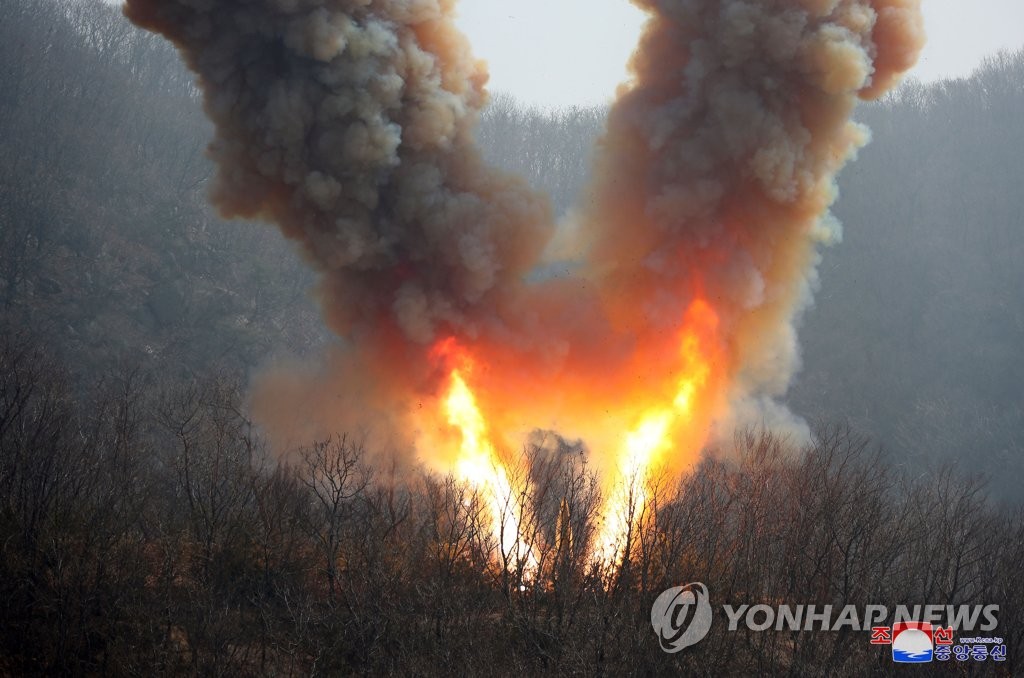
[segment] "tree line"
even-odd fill
[[[6,314],[41,329],[64,357],[98,373],[126,362],[155,361],[184,376],[226,366],[243,372],[281,353],[312,355],[329,340],[309,294],[315,277],[275,230],[265,225],[222,221],[205,204],[211,166],[202,151],[211,134],[190,77],[167,43],[127,26],[117,9],[97,0],[12,0],[4,5],[0,25],[0,124],[6,133],[0,137],[0,298]],[[1024,51],[991,56],[973,76],[926,85],[912,81],[880,103],[863,106],[857,116],[873,129],[874,140],[840,177],[840,200],[834,209],[845,225],[844,243],[824,251],[815,306],[802,319],[804,366],[787,399],[797,413],[816,421],[844,420],[884,445],[894,462],[950,462],[986,472],[998,496],[1019,501],[1024,465],[1024,336],[1022,200],[1017,184],[1024,169],[1024,138],[1016,121],[1024,104]],[[591,150],[599,138],[605,111],[597,106],[547,110],[523,107],[508,95],[497,94],[482,118],[478,136],[485,157],[528,178],[564,216],[585,194]]]
[[[582,446],[539,432],[510,472],[522,496],[521,538],[536,552],[537,569],[492,540],[486,502],[456,480],[383,455],[343,433],[283,456],[271,454],[245,412],[245,375],[273,355],[314,353],[329,340],[308,293],[314,277],[272,227],[218,220],[204,200],[211,169],[202,152],[209,134],[192,81],[169,46],[127,26],[115,8],[93,0],[8,0],[0,9],[0,321],[0,588],[7,610],[0,620],[0,672],[15,674],[258,674],[421,673],[692,674],[889,675],[892,660],[860,633],[726,632],[719,618],[706,641],[678,655],[664,655],[650,626],[650,605],[662,590],[691,580],[707,583],[716,604],[998,604],[1009,660],[974,668],[1007,676],[1021,671],[1021,589],[1016,582],[1024,536],[1021,512],[996,500],[1019,498],[1024,459],[1020,196],[1024,52],[993,57],[973,77],[925,86],[915,82],[860,113],[876,140],[843,175],[837,213],[846,225],[846,242],[824,254],[817,305],[804,317],[805,366],[789,400],[797,412],[825,422],[807,447],[754,431],[706,457],[686,478],[653,478],[646,509],[630,516],[634,528],[627,562],[611,572],[591,560],[601,495]],[[565,215],[586,185],[588,158],[605,118],[601,108],[529,109],[498,95],[482,118],[478,136],[486,157],[526,176]]]
[[[727,632],[724,619],[717,619],[707,640],[677,656],[662,652],[650,625],[650,606],[661,591],[689,580],[706,583],[716,606],[773,603],[832,605],[1000,605],[998,634],[1006,639],[1009,657],[971,670],[1014,676],[1024,659],[1024,592],[1016,581],[1024,549],[1024,514],[992,505],[981,482],[944,469],[909,474],[884,463],[869,442],[844,428],[823,429],[805,449],[763,431],[739,435],[729,450],[712,451],[683,479],[656,475],[645,485],[646,503],[629,508],[630,542],[616,567],[593,559],[601,492],[581,446],[538,434],[508,471],[520,511],[516,535],[496,544],[489,500],[455,478],[427,471],[408,460],[386,458],[345,434],[313,443],[283,459],[270,455],[245,413],[239,385],[224,377],[173,381],[140,371],[123,372],[76,396],[69,371],[27,336],[8,332],[0,346],[0,585],[6,609],[0,620],[0,667],[11,674],[216,675],[333,675],[344,673],[515,675],[544,673],[582,675],[761,675],[889,675],[895,671],[887,648],[873,647],[866,632]]]

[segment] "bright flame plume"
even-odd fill
[[[649,17],[593,159],[590,184],[570,223],[556,224],[549,202],[523,180],[486,164],[476,144],[475,126],[487,99],[487,72],[453,22],[457,0],[125,0],[124,11],[134,23],[172,39],[194,71],[216,133],[208,152],[219,168],[211,196],[223,215],[273,220],[321,273],[319,291],[326,321],[351,346],[325,375],[274,374],[261,380],[254,396],[254,415],[278,443],[297,438],[288,422],[318,418],[316,436],[372,421],[437,469],[454,471],[485,498],[500,555],[534,558],[522,532],[540,533],[526,501],[528,477],[516,478],[502,453],[536,428],[585,441],[601,472],[605,504],[594,556],[614,563],[629,557],[631,531],[652,500],[647,485],[655,470],[680,474],[696,461],[711,437],[747,423],[807,431],[780,403],[800,363],[795,321],[814,291],[819,247],[840,240],[840,223],[828,213],[837,196],[835,176],[869,137],[852,119],[857,103],[884,95],[915,62],[925,39],[919,0],[632,0]],[[571,260],[571,274],[537,278],[539,265]]]
[[[486,421],[466,380],[466,376],[472,373],[472,362],[459,351],[453,340],[441,342],[437,349],[437,355],[451,357],[459,366],[452,369],[448,377],[449,385],[442,399],[443,412],[448,424],[459,433],[459,450],[454,463],[455,474],[461,480],[468,483],[486,502],[491,516],[491,535],[503,562],[517,565],[523,564],[528,575],[536,571],[537,563],[532,549],[523,538],[524,507],[522,503],[524,492],[517,493],[510,482],[508,472],[488,435]]]
[[[628,555],[633,534],[642,518],[647,500],[647,484],[651,474],[680,443],[690,447],[686,452],[693,454],[704,444],[709,424],[707,412],[697,412],[695,403],[708,400],[708,388],[721,376],[717,373],[717,347],[718,317],[706,301],[699,299],[692,303],[684,319],[680,345],[680,364],[676,374],[675,394],[671,403],[655,406],[643,414],[638,423],[626,436],[619,458],[618,467],[603,510],[603,526],[595,544],[595,557],[602,563],[613,566]]]

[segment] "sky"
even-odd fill
[[[626,78],[626,64],[638,38],[644,16],[626,0],[461,0],[458,6],[459,24],[472,42],[475,54],[489,62],[492,91],[508,91],[526,103],[543,106],[587,105],[604,103],[613,98],[616,86]],[[929,42],[913,75],[926,82],[969,74],[984,58],[1002,48],[1017,49],[1024,47],[1024,0],[923,0]]]

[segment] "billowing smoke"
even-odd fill
[[[631,65],[636,80],[613,106],[590,205],[581,220],[580,242],[615,324],[650,333],[677,322],[691,298],[706,297],[721,317],[733,417],[778,420],[780,409],[764,397],[783,395],[799,363],[793,317],[810,301],[818,246],[839,240],[840,224],[827,211],[838,195],[834,176],[869,136],[867,130],[849,120],[859,98],[873,98],[890,89],[900,74],[912,66],[924,41],[918,0],[740,0],[728,2],[681,0],[636,0],[652,17]]]
[[[484,99],[485,72],[451,22],[452,1],[420,0],[131,0],[124,11],[137,24],[164,34],[178,45],[189,66],[198,74],[207,112],[217,129],[209,152],[219,168],[212,200],[226,216],[259,217],[274,220],[324,274],[325,307],[334,328],[347,337],[377,337],[397,329],[411,342],[429,343],[440,329],[468,333],[501,302],[498,298],[519,288],[544,247],[552,227],[548,206],[519,180],[483,164],[473,142],[473,124]]]
[[[135,23],[173,39],[198,77],[217,134],[209,150],[219,169],[213,200],[226,215],[266,218],[278,224],[322,273],[321,298],[330,326],[349,341],[340,365],[323,380],[292,375],[265,379],[256,403],[265,418],[305,392],[304,413],[319,408],[340,427],[370,411],[383,412],[428,455],[447,444],[441,399],[453,372],[473,388],[490,434],[515,449],[534,426],[583,437],[610,460],[621,448],[671,438],[677,468],[692,459],[713,432],[752,416],[771,422],[787,418],[774,399],[784,393],[799,363],[793,322],[813,292],[817,246],[839,239],[839,225],[827,210],[836,198],[835,175],[867,138],[867,131],[850,121],[856,101],[885,93],[914,62],[924,39],[918,0],[633,0],[651,16],[632,62],[633,80],[619,91],[597,157],[596,178],[570,225],[561,225],[558,252],[571,251],[575,272],[569,277],[530,282],[556,231],[547,203],[518,179],[483,164],[473,142],[474,123],[485,100],[486,73],[452,23],[454,0],[127,0],[125,12]]]

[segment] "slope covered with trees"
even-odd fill
[[[1024,468],[1024,197],[1020,190],[1024,169],[1024,130],[1017,121],[1024,110],[1024,54],[1024,50],[992,57],[969,78],[928,85],[910,82],[892,98],[862,110],[860,116],[874,131],[874,141],[841,178],[841,197],[835,210],[845,225],[844,243],[825,253],[819,295],[801,333],[806,365],[791,398],[797,410],[815,417],[847,416],[856,428],[869,433],[891,450],[894,458],[923,468],[937,460],[956,460],[966,469],[985,471],[1003,496],[1020,498]]]
[[[664,654],[650,628],[650,604],[661,591],[685,581],[704,581],[718,606],[786,602],[819,605],[999,605],[999,635],[1007,639],[1008,659],[976,667],[981,674],[1016,675],[1024,658],[1024,592],[1016,581],[1024,547],[1024,514],[992,508],[980,483],[966,482],[947,470],[907,476],[885,464],[864,440],[842,429],[822,430],[811,447],[797,450],[767,434],[741,437],[727,460],[712,455],[685,479],[654,478],[645,491],[649,501],[628,519],[635,529],[627,560],[612,571],[589,558],[597,526],[597,484],[578,448],[550,439],[529,444],[523,465],[510,469],[510,483],[524,491],[519,526],[509,543],[527,545],[536,561],[493,542],[488,501],[454,479],[380,461],[347,436],[308,445],[284,463],[273,463],[242,413],[238,388],[220,379],[158,385],[134,373],[109,379],[78,400],[68,390],[68,374],[29,342],[8,340],[0,345],[0,590],[6,606],[0,621],[0,671],[11,674],[230,675],[448,674],[456,666],[464,675],[766,675],[893,675],[896,669],[885,648],[871,646],[868,632],[729,632],[721,619],[702,643],[678,655]]]
[[[539,553],[539,571],[526,577],[521,562],[496,567],[480,500],[455,480],[382,459],[350,436],[309,443],[281,464],[270,454],[244,412],[244,376],[274,354],[313,352],[329,340],[308,293],[315,277],[270,226],[220,221],[205,204],[207,124],[189,77],[165,43],[130,29],[113,7],[87,0],[9,0],[0,6],[0,591],[0,674],[333,674],[354,672],[504,674],[888,675],[892,661],[859,633],[729,633],[716,624],[709,639],[679,655],[664,655],[649,627],[650,604],[660,591],[683,581],[704,581],[718,603],[997,604],[1009,661],[975,668],[1015,676],[1024,661],[1024,602],[1017,578],[1024,551],[1024,515],[992,498],[1019,501],[1024,470],[1024,231],[1024,133],[1017,121],[1024,106],[1024,51],[993,58],[971,78],[926,86],[914,83],[860,113],[876,139],[841,179],[845,243],[824,253],[817,303],[803,319],[805,367],[789,398],[792,408],[811,419],[852,425],[822,425],[806,450],[765,435],[740,436],[735,456],[713,453],[688,479],[657,479],[627,565],[611,575],[586,558],[595,527],[596,485],[580,449],[551,436],[531,442],[514,478],[531,483],[521,536]],[[559,214],[584,199],[589,151],[601,132],[602,109],[528,110],[499,95],[482,120],[479,135],[485,154],[549,192]],[[966,471],[990,475],[988,487]]]
[[[273,348],[290,347],[299,352],[324,339],[316,313],[306,296],[314,278],[273,229],[260,225],[219,221],[205,202],[205,184],[212,171],[202,152],[210,132],[195,89],[172,49],[129,25],[115,8],[100,2],[12,0],[0,8],[0,159],[0,303],[9,322],[40,328],[48,343],[83,369],[97,371],[122,362],[158,361],[163,368],[185,373],[214,366],[244,371]]]

